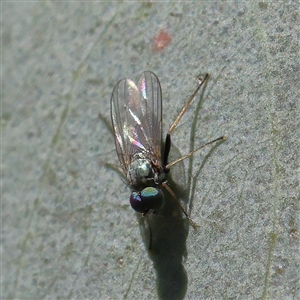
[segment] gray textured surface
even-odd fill
[[[300,299],[299,270],[300,265],[299,242],[299,141],[300,137],[299,96],[299,4],[255,2],[240,4],[232,2],[156,3],[58,3],[49,1],[37,3],[2,3],[2,154],[2,299],[157,299],[159,293],[178,288],[185,299]],[[117,163],[112,137],[98,117],[99,111],[109,118],[109,101],[114,84],[123,77],[137,79],[142,70],[153,70],[161,79],[164,98],[165,129],[169,126],[183,103],[195,88],[194,76],[207,72],[211,74],[195,134],[195,143],[199,144],[225,134],[229,139],[215,149],[205,162],[198,179],[194,195],[192,217],[201,226],[199,231],[190,230],[187,240],[183,238],[187,251],[182,270],[174,270],[168,265],[169,271],[186,273],[188,282],[156,281],[165,265],[162,259],[156,274],[153,264],[155,257],[147,255],[137,220],[128,203],[129,192],[116,173],[100,166],[103,161]],[[174,134],[174,142],[183,154],[188,151],[190,123],[197,100]],[[152,37],[163,27],[167,28],[172,38],[171,44],[161,53],[153,52],[151,46]],[[195,173],[210,150],[206,149],[194,156]],[[172,251],[166,255],[172,257]]]

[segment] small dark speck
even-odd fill
[[[103,80],[98,78],[88,78],[87,81],[87,83],[94,85],[99,85],[103,83]]]
[[[77,178],[78,176],[79,171],[74,169],[72,170],[70,170],[70,174],[73,178]]]
[[[279,266],[276,271],[277,273],[281,275],[282,274],[284,273],[284,270],[282,266]]]
[[[30,139],[34,136],[34,133],[33,132],[29,132],[28,134],[27,132],[27,138]]]
[[[5,113],[2,115],[2,119],[6,121],[9,121],[11,118],[11,113]]]
[[[239,17],[243,16],[245,13],[245,11],[243,10],[241,11],[239,11],[238,14]]]
[[[259,2],[259,7],[262,9],[267,9],[268,5],[267,3],[263,2]]]
[[[173,17],[175,17],[181,19],[183,15],[182,13],[175,13],[171,12],[169,15]]]
[[[43,207],[38,210],[38,215],[42,216],[43,217],[48,216],[46,215],[50,215],[50,212],[47,208]]]
[[[293,229],[290,230],[290,237],[295,240],[299,239],[298,238],[298,231],[297,230],[293,228]]]
[[[281,33],[285,31],[284,30],[282,27],[277,27],[276,30],[277,33]]]
[[[34,208],[37,208],[39,205],[39,200],[37,197],[34,201]]]
[[[124,261],[123,257],[119,257],[117,260],[118,265],[121,266],[123,265]]]

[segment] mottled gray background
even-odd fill
[[[160,77],[163,91],[165,131],[197,84],[195,79],[199,74],[210,73],[211,77],[205,92],[195,135],[195,145],[225,134],[229,139],[217,147],[208,158],[209,147],[194,155],[195,172],[201,167],[194,195],[192,217],[199,225],[199,231],[189,230],[183,267],[188,280],[178,295],[180,299],[300,299],[299,276],[300,259],[299,248],[299,127],[299,1],[265,2],[202,1],[175,3],[114,3],[27,1],[21,2],[2,2],[2,89],[1,138],[2,160],[2,295],[2,299],[167,299],[174,297],[160,294],[152,256],[148,256],[136,216],[129,205],[129,191],[116,172],[103,168],[103,162],[118,163],[112,136],[99,117],[99,112],[109,118],[109,103],[112,90],[118,80],[128,76],[136,81],[143,70],[152,70]],[[174,133],[173,141],[183,155],[188,152],[190,126],[198,97]],[[154,36],[162,28],[167,29],[173,41],[161,52],[154,52],[151,44]]]

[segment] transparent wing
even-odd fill
[[[155,74],[149,71],[145,71],[142,75],[137,85],[131,80],[125,78],[118,82],[113,91],[111,101],[111,115],[115,138],[116,151],[124,172],[127,173],[127,169],[132,160],[133,155],[137,153],[142,153],[150,159],[156,159],[161,160],[162,123],[162,98],[160,82]]]

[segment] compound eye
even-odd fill
[[[141,191],[141,199],[144,207],[148,207],[147,208],[155,211],[160,209],[163,206],[164,202],[164,196],[163,192],[159,189],[158,189],[151,187],[147,187]]]
[[[140,194],[141,193],[136,192],[132,192],[131,196],[130,197],[130,203],[133,209],[138,212],[141,213],[146,213],[148,209],[144,208]]]
[[[164,195],[162,191],[158,189],[152,187],[148,187],[139,192],[132,192],[131,196],[130,197],[130,203],[133,209],[140,213],[146,213],[150,210],[158,211],[163,205],[164,203]]]

